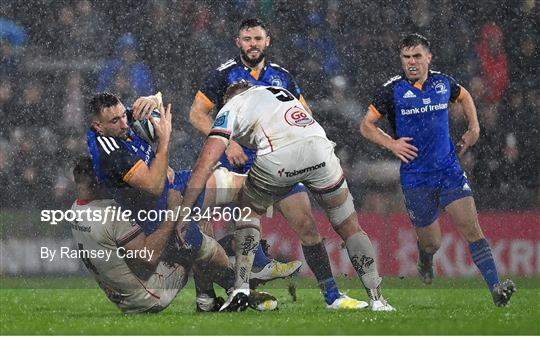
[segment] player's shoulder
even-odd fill
[[[286,69],[278,64],[272,61],[268,61],[267,65],[271,68],[278,71],[288,74],[290,74],[290,72]]]
[[[112,156],[121,152],[123,145],[120,138],[97,135],[96,138],[97,143],[98,147],[102,153],[104,153],[107,155]]]
[[[234,67],[239,65],[239,60],[235,59],[237,58],[232,58],[219,65],[215,70],[218,72],[225,72],[230,70]]]
[[[453,77],[448,74],[444,73],[440,71],[433,70],[429,70],[429,76],[433,78],[435,80],[444,79],[448,79],[453,80]]]
[[[385,82],[382,85],[383,88],[391,88],[399,83],[404,79],[403,75],[395,75]]]

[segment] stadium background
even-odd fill
[[[187,117],[195,93],[209,71],[238,53],[234,44],[238,23],[246,17],[257,16],[266,21],[272,39],[268,57],[293,73],[304,90],[305,97],[331,139],[335,141],[355,199],[361,222],[375,242],[385,275],[414,275],[416,258],[414,232],[404,214],[402,198],[398,185],[398,163],[391,154],[368,143],[358,134],[358,124],[375,89],[392,76],[400,72],[396,46],[402,33],[420,32],[432,40],[434,57],[433,69],[449,73],[471,91],[478,109],[482,132],[479,142],[461,161],[473,185],[483,227],[490,238],[504,274],[540,275],[540,178],[539,50],[540,4],[536,1],[426,1],[317,1],[295,2],[265,0],[257,1],[136,1],[108,2],[84,1],[3,1],[0,10],[0,217],[0,275],[84,274],[79,263],[71,260],[48,262],[39,258],[39,246],[71,245],[67,224],[52,226],[39,221],[40,209],[68,209],[75,196],[70,173],[73,157],[85,150],[83,121],[87,99],[99,89],[108,88],[129,104],[137,95],[147,95],[154,88],[162,91],[166,101],[172,101],[175,115],[171,163],[174,168],[187,168],[193,164],[203,139],[189,124]],[[445,241],[436,261],[438,273],[449,275],[477,274],[464,244],[450,224],[444,220]],[[283,258],[301,257],[298,241],[279,216],[265,225],[266,236],[273,244],[272,253]],[[328,229],[328,224],[318,214],[336,272],[346,274],[352,271],[338,240]],[[125,71],[110,77],[106,65],[122,55],[144,65],[134,78]],[[452,111],[453,135],[458,138],[466,128],[466,123],[459,111]]]

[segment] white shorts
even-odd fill
[[[316,194],[325,194],[333,192],[342,186],[345,179],[339,160],[334,152],[335,143],[323,137],[313,136],[265,155],[257,156],[254,164],[249,173],[243,188],[243,193],[255,208],[260,212],[272,205],[291,190],[296,183],[302,183],[312,192]]]
[[[159,312],[168,307],[187,282],[188,274],[184,266],[177,264],[173,267],[167,265],[160,261],[151,277],[146,282],[142,281],[140,285],[142,289],[137,291],[138,296],[127,304],[119,304],[120,308],[125,314],[147,312]]]

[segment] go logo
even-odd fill
[[[290,108],[285,114],[285,119],[288,124],[292,126],[305,127],[312,125],[315,121],[307,112],[300,108],[295,106],[295,107]]]

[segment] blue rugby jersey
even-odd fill
[[[396,138],[407,137],[414,138],[410,143],[418,148],[418,157],[408,164],[401,162],[401,171],[402,186],[415,186],[414,174],[426,174],[449,169],[457,169],[461,170],[450,135],[448,106],[450,102],[457,100],[461,93],[461,87],[454,79],[447,75],[434,71],[429,71],[427,80],[423,84],[410,82],[405,76],[396,76],[383,85],[376,95],[369,108],[377,114],[384,116],[389,120]]]
[[[301,89],[293,77],[288,71],[276,64],[271,62],[266,62],[260,74],[244,65],[239,57],[229,60],[210,73],[203,86],[199,91],[198,95],[203,94],[213,105],[217,105],[218,111],[223,105],[223,97],[227,88],[232,84],[244,80],[256,85],[283,87],[293,94],[296,98],[300,99],[302,93]]]
[[[126,181],[134,174],[138,167],[144,163],[149,167],[156,156],[149,144],[134,133],[130,128],[128,141],[121,138],[100,136],[91,128],[87,133],[87,140],[89,151],[91,155],[94,169],[101,185],[105,185],[111,193],[114,198],[124,210],[131,210],[132,216],[142,228],[146,235],[153,233],[161,223],[160,219],[152,221],[139,218],[139,210],[152,211],[166,210],[169,185],[169,181],[165,179],[163,193],[158,197],[139,189],[131,187]]]
[[[243,64],[239,56],[225,62],[209,74],[202,88],[197,92],[197,96],[205,100],[210,108],[216,106],[218,111],[223,105],[223,97],[227,89],[232,84],[244,80],[256,85],[273,86],[284,88],[290,92],[303,103],[302,90],[292,75],[287,70],[272,62],[266,62],[260,74]],[[255,159],[256,150],[241,146],[248,157],[248,159],[242,167],[236,167],[229,163],[226,155],[223,155],[220,159],[221,164],[230,170],[244,174],[251,168]]]

